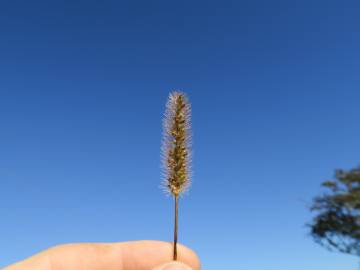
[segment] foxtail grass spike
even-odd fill
[[[166,106],[166,110],[163,125],[163,138],[162,153],[164,174],[163,185],[166,192],[174,197],[175,208],[174,210],[175,214],[174,227],[174,240],[173,259],[177,260],[178,221],[179,196],[184,192],[187,191],[190,185],[190,170],[191,154],[190,149],[191,145],[190,120],[191,108],[187,96],[181,92],[176,91],[171,93],[170,94]]]

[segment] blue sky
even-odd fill
[[[193,109],[194,157],[194,173],[192,189],[180,204],[180,241],[196,250],[202,260],[204,269],[262,269],[323,270],[356,269],[356,257],[329,252],[313,243],[305,225],[312,218],[307,208],[313,196],[321,192],[320,183],[332,177],[335,168],[347,169],[359,165],[360,63],[360,1],[139,1],[34,1],[4,0],[0,5],[0,267],[21,259],[50,246],[65,242],[102,241],[124,241],[140,239],[172,240],[172,201],[159,190],[161,125],[166,99],[171,89],[180,89],[188,93]]]

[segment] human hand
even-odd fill
[[[197,255],[191,250],[183,246],[178,244],[178,262],[171,261],[172,257],[173,247],[171,243],[156,241],[131,241],[133,242],[111,243],[88,243],[59,245],[37,254],[27,259],[4,268],[3,270],[106,270],[192,270],[200,270],[201,266]]]

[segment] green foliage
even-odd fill
[[[327,192],[320,196],[314,198],[311,210],[316,213],[310,226],[312,235],[315,241],[331,250],[337,250],[341,252],[360,256],[360,167],[349,171],[337,170],[335,174],[336,180],[323,182],[322,186],[326,188]]]

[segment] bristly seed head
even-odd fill
[[[166,191],[174,196],[177,196],[187,190],[190,184],[190,168],[191,154],[190,149],[191,145],[190,122],[190,117],[191,111],[190,104],[186,95],[186,94],[176,91],[170,94],[167,102],[165,115],[163,123],[163,135],[162,154],[164,174],[163,185]]]

